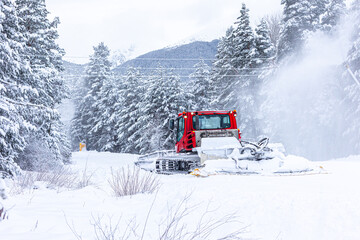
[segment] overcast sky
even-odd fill
[[[59,44],[66,52],[65,59],[74,62],[87,62],[87,58],[93,51],[93,47],[103,41],[112,51],[119,50],[124,51],[130,48],[134,48],[133,56],[194,39],[199,40],[212,40],[223,36],[226,30],[236,19],[239,15],[242,2],[245,2],[250,11],[251,25],[257,24],[262,16],[282,12],[281,0],[154,0],[46,0],[48,9],[51,13],[50,17],[59,16],[61,23],[58,29],[60,35]]]
[[[125,51],[130,48],[134,48],[134,56],[192,39],[201,40],[212,40],[223,36],[226,30],[238,17],[242,2],[246,3],[250,11],[252,23],[257,22],[263,15],[281,12],[280,0],[172,0],[50,0],[46,0],[48,10],[51,12],[50,18],[58,16],[61,22],[58,29],[60,35],[59,44],[66,52],[66,59],[75,62],[87,62],[87,58],[93,51],[93,46],[103,41],[112,51],[119,50]]]

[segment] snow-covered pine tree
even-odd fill
[[[138,102],[137,109],[139,109],[139,117],[135,123],[134,122],[134,127],[135,131],[131,137],[131,139],[134,143],[133,148],[138,150],[140,154],[149,153],[152,149],[154,143],[151,143],[151,140],[153,132],[158,127],[154,121],[153,117],[156,109],[153,105],[156,99],[156,95],[153,95],[155,91],[157,78],[151,77],[143,76],[144,91],[142,95],[142,101]]]
[[[254,35],[252,29],[250,25],[249,12],[245,4],[242,4],[242,7],[240,11],[240,15],[235,23],[236,27],[233,32],[234,36],[234,40],[235,48],[234,55],[232,59],[232,65],[237,69],[241,69],[250,68],[253,62],[254,40]]]
[[[209,110],[210,108],[210,103],[212,98],[212,94],[210,72],[210,68],[202,59],[200,62],[194,65],[195,71],[190,76],[193,82],[192,93],[194,104],[192,107],[195,110]]]
[[[115,131],[118,120],[116,117],[117,110],[116,105],[120,102],[119,85],[116,80],[120,80],[115,78],[111,76],[104,79],[102,87],[100,88],[99,97],[100,97],[94,104],[94,108],[98,109],[100,114],[96,114],[96,118],[93,129],[91,130],[90,134],[95,133],[99,137],[96,139],[94,139],[95,143],[95,146],[99,146],[99,151],[108,151],[112,152],[116,151],[115,149],[117,140],[116,131]]]
[[[187,109],[187,101],[189,98],[187,93],[181,88],[180,81],[180,77],[175,74],[171,71],[168,71],[168,75],[165,82],[165,89],[167,89],[163,103],[164,107],[164,117],[161,123],[162,123],[161,127],[164,141],[162,145],[162,149],[167,149],[165,150],[173,149],[175,145],[175,132],[169,130],[169,123],[170,119],[175,119],[178,113]]]
[[[72,121],[73,142],[85,142],[88,150],[99,150],[104,146],[100,146],[97,142],[101,134],[101,129],[97,128],[94,128],[96,124],[101,118],[102,112],[98,108],[98,104],[102,97],[100,91],[105,82],[112,78],[111,67],[111,63],[109,59],[110,52],[108,48],[104,43],[100,43],[99,45],[94,47],[94,53],[90,57],[90,61],[86,70],[86,75],[84,83],[84,87],[87,91],[85,97],[77,104],[75,116]]]
[[[19,31],[18,20],[15,7],[12,1],[8,0],[4,0],[0,2],[0,88],[0,178],[4,175],[14,175],[19,171],[19,167],[15,164],[14,160],[23,149],[25,144],[25,140],[21,131],[26,125],[25,121],[19,113],[19,109],[24,106],[19,104],[18,100],[21,100],[22,96],[24,101],[26,99],[25,95],[27,91],[26,86],[17,83],[17,81],[21,68],[27,68],[20,55],[22,50],[21,43],[16,40],[21,40],[21,32]]]
[[[161,118],[162,113],[159,111],[162,105],[162,102],[164,98],[164,83],[165,71],[159,67],[159,69],[146,79],[144,79],[144,84],[146,85],[146,89],[145,96],[143,96],[143,101],[139,102],[139,110],[140,108],[142,113],[138,120],[135,124],[136,131],[133,135],[139,136],[135,141],[135,148],[139,150],[140,154],[148,153],[157,150],[161,150],[161,142],[160,135],[159,122]]]
[[[255,47],[254,34],[250,25],[249,11],[244,3],[240,11],[240,15],[235,23],[237,25],[234,31],[235,56],[232,60],[232,64],[237,70],[236,82],[234,82],[232,88],[233,88],[232,92],[229,96],[234,102],[234,107],[238,112],[238,116],[237,118],[239,127],[246,138],[254,138],[257,136],[255,116],[256,112],[255,98],[258,93],[258,80],[257,76],[254,72],[257,65],[255,57],[256,51]]]
[[[60,120],[60,116],[55,108],[66,95],[67,91],[63,80],[58,73],[63,70],[62,65],[62,58],[64,51],[55,42],[58,37],[57,26],[60,20],[56,18],[51,23],[48,19],[48,13],[44,0],[17,0],[16,3],[18,15],[20,19],[19,23],[21,31],[24,36],[26,44],[22,53],[22,57],[27,60],[31,71],[21,71],[19,81],[27,85],[36,90],[37,95],[29,99],[31,103],[40,106],[40,111],[34,111],[30,109],[21,113],[27,121],[36,126],[36,131],[31,132],[26,138],[27,141],[26,150],[32,154],[23,155],[18,158],[18,162],[25,166],[36,158],[51,165],[57,165],[68,161],[70,156],[70,149],[68,149],[68,142],[64,134],[62,134],[62,124]],[[45,151],[47,157],[41,158]],[[50,159],[47,154],[50,154]]]
[[[63,79],[59,76],[59,72],[63,70],[62,63],[62,57],[64,54],[64,50],[60,48],[56,42],[55,42],[58,37],[57,27],[59,23],[59,19],[55,18],[51,23],[48,19],[48,13],[44,0],[17,0],[17,9],[20,19],[20,27],[25,37],[26,45],[24,52],[24,57],[29,60],[32,74],[27,74],[23,77],[23,81],[28,81],[30,86],[33,86],[38,92],[38,96],[32,102],[53,108],[57,104],[61,103],[61,100],[66,97],[67,91]]]
[[[284,7],[283,12],[282,29],[281,29],[277,55],[278,60],[282,60],[286,56],[301,48],[305,38],[307,32],[313,29],[313,17],[310,0],[300,0],[302,1],[294,0],[282,0],[281,3]]]
[[[137,153],[141,150],[135,146],[136,139],[142,136],[135,133],[138,129],[137,122],[141,115],[140,102],[143,101],[144,96],[143,87],[140,75],[139,70],[132,68],[128,69],[126,78],[123,81],[123,83],[119,93],[121,101],[117,103],[121,105],[118,110],[113,113],[116,119],[115,132],[117,139],[116,145],[119,146],[119,151],[123,152],[132,153]]]
[[[331,31],[332,28],[338,24],[341,18],[346,12],[346,5],[344,1],[345,0],[330,0],[330,3],[327,5],[325,14],[322,16],[321,21],[322,26],[323,30],[327,31]]]
[[[238,124],[247,137],[255,137],[257,134],[255,128],[256,124],[254,120],[255,118],[255,97],[257,93],[257,75],[253,73],[256,62],[254,58],[256,53],[254,39],[254,34],[250,25],[248,10],[244,3],[240,11],[240,15],[237,19],[235,29],[231,28],[227,31],[226,36],[220,41],[212,74],[212,80],[214,83],[216,91],[218,95],[213,102],[216,104],[217,108],[228,109],[235,109],[239,112],[238,117]]]
[[[230,100],[226,98],[232,93],[233,85],[235,81],[235,76],[237,73],[237,71],[232,64],[232,60],[234,56],[235,48],[233,31],[234,33],[234,29],[235,28],[231,27],[226,31],[226,36],[220,39],[217,49],[217,53],[215,57],[211,74],[211,81],[213,85],[214,92],[212,102],[211,104],[214,109],[230,109],[234,107],[234,102],[230,102]]]
[[[164,149],[172,149],[174,145],[174,133],[168,130],[168,125],[169,119],[175,117],[178,112],[184,110],[185,101],[183,92],[180,88],[179,77],[172,73],[172,71],[167,71],[160,66],[144,83],[146,87],[146,92],[142,102],[139,103],[140,115],[137,122],[135,123],[134,128],[136,129],[135,136],[140,136],[135,138],[135,148],[139,150],[141,154]]]
[[[344,108],[348,110],[345,117],[348,126],[345,135],[347,138],[347,143],[354,146],[355,153],[359,153],[360,149],[360,87],[352,78],[348,72],[343,73],[345,77],[345,86],[346,96],[343,102],[344,104]],[[344,65],[348,65],[353,72],[358,81],[360,81],[360,0],[355,0],[351,6],[351,19],[353,20],[354,32],[352,40],[354,44],[348,54],[347,61]]]

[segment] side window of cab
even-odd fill
[[[221,124],[222,128],[229,128],[231,127],[230,118],[228,115],[223,115],[225,116],[222,116],[221,120]]]
[[[179,142],[183,136],[184,134],[184,119],[185,118],[181,117],[179,119],[178,117],[177,132],[176,141]]]

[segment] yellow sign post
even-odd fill
[[[79,143],[79,151],[82,151],[83,148],[86,148],[86,144],[82,143]]]

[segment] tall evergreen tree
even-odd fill
[[[99,150],[102,148],[97,141],[100,137],[102,129],[94,126],[101,118],[102,113],[99,108],[99,103],[102,98],[101,93],[101,89],[103,86],[105,81],[109,81],[112,77],[111,69],[111,63],[109,60],[110,51],[104,43],[100,43],[98,46],[94,47],[94,54],[90,58],[90,62],[86,70],[86,75],[84,83],[84,87],[87,91],[85,97],[78,103],[75,115],[72,121],[73,141],[85,141],[88,150]]]
[[[202,59],[199,63],[195,64],[194,68],[196,69],[194,73],[190,75],[194,82],[192,91],[192,95],[194,100],[194,104],[193,106],[194,110],[209,110],[210,108],[211,98],[212,92],[213,94],[211,87],[210,68]]]
[[[135,147],[140,150],[140,153],[148,153],[157,150],[172,149],[174,145],[174,133],[168,130],[168,123],[169,119],[174,118],[178,112],[184,110],[185,100],[182,93],[179,82],[179,77],[173,74],[172,72],[159,67],[145,83],[147,89],[143,100],[139,104],[139,108],[141,112],[140,116],[134,126],[137,130],[134,134],[140,137],[135,140]]]
[[[56,105],[66,96],[67,90],[63,80],[58,73],[63,70],[62,63],[62,58],[64,51],[55,42],[58,37],[57,28],[60,19],[56,18],[51,23],[48,19],[48,13],[44,0],[16,0],[18,14],[20,19],[19,24],[24,37],[25,45],[22,55],[25,60],[29,62],[30,71],[20,71],[20,82],[27,85],[36,91],[36,95],[28,99],[31,103],[41,106],[41,111],[33,111],[30,109],[22,113],[25,119],[34,124],[37,129],[27,136],[27,151],[33,154],[33,158],[26,158],[23,154],[19,159],[25,165],[34,158],[40,159],[43,154],[39,150],[48,152],[52,157],[53,164],[61,164],[68,161],[70,156],[70,151],[68,148],[68,142],[64,134],[62,134],[62,124],[60,120],[60,116],[55,109]],[[48,157],[41,159],[45,162],[49,161]],[[37,146],[42,144],[43,148]]]
[[[141,83],[140,74],[138,70],[130,68],[127,73],[127,75],[119,94],[121,97],[121,102],[122,107],[118,111],[114,112],[117,120],[115,130],[116,128],[117,144],[121,152],[133,153],[137,153],[141,150],[136,147],[135,142],[137,138],[142,136],[135,135],[137,130],[136,124],[141,115],[140,108],[140,103],[143,99],[143,87]]]
[[[256,104],[255,99],[258,92],[258,79],[254,72],[257,65],[257,61],[260,59],[255,59],[256,53],[254,34],[250,25],[249,14],[249,10],[247,9],[245,4],[243,4],[240,14],[236,23],[237,26],[234,32],[235,36],[235,40],[234,43],[236,44],[235,57],[233,60],[233,64],[237,71],[236,81],[233,86],[233,91],[230,96],[234,102],[234,107],[239,113],[237,118],[239,127],[247,138],[253,138],[257,135],[255,119],[256,117]]]
[[[220,69],[219,73],[223,75],[218,76],[217,72],[213,75],[214,81],[217,87],[217,92],[220,93],[215,101],[218,105],[219,108],[228,109],[239,108],[244,103],[239,103],[239,89],[240,89],[250,85],[246,83],[249,79],[251,81],[248,77],[249,73],[249,69],[252,65],[254,52],[254,38],[249,19],[248,10],[244,3],[240,12],[240,15],[235,23],[237,27],[232,31],[228,30],[227,34],[222,43],[223,45],[217,56],[221,58],[214,63],[215,71],[219,68]]]
[[[21,30],[25,36],[26,46],[24,53],[25,56],[29,61],[31,69],[31,74],[27,73],[22,77],[23,81],[28,81],[28,84],[36,89],[38,93],[38,96],[32,100],[34,103],[39,104],[53,108],[57,104],[61,103],[61,101],[66,95],[67,91],[63,80],[58,74],[63,70],[62,63],[62,57],[64,54],[64,50],[59,47],[55,41],[58,37],[57,28],[60,19],[56,18],[51,22],[48,19],[48,13],[44,0],[17,0],[17,10],[21,19],[20,24]]]
[[[212,79],[216,87],[216,92],[219,94],[213,102],[216,103],[218,108],[227,109],[235,109],[239,112],[238,117],[238,124],[247,137],[252,137],[256,135],[255,125],[254,121],[255,115],[255,96],[257,93],[258,80],[253,68],[256,68],[259,59],[255,59],[256,54],[261,54],[256,52],[254,37],[250,24],[248,10],[243,3],[240,15],[237,19],[235,29],[230,29],[220,43],[218,48],[217,59],[214,63],[214,67]]]
[[[119,87],[116,81],[113,77],[108,77],[110,78],[105,78],[102,86],[100,89],[99,96],[100,98],[94,103],[94,107],[102,114],[95,114],[96,118],[93,124],[94,126],[90,134],[95,132],[98,137],[95,141],[95,145],[98,146],[100,151],[116,151],[115,147],[117,139],[116,132],[116,125],[118,122],[116,115],[117,110],[116,105],[120,100]]]
[[[242,7],[240,11],[240,15],[235,23],[236,27],[233,33],[234,35],[234,40],[235,48],[234,55],[232,61],[232,65],[237,69],[242,69],[251,67],[253,61],[254,39],[254,35],[252,29],[250,25],[249,12],[245,4],[242,4]]]
[[[211,75],[211,81],[213,85],[214,91],[212,103],[213,107],[218,109],[225,108],[232,108],[235,106],[227,106],[233,104],[223,100],[232,93],[232,85],[235,81],[235,76],[237,73],[237,71],[232,64],[232,60],[234,56],[235,49],[234,48],[234,37],[233,33],[235,28],[231,27],[226,31],[226,36],[221,39],[218,45],[217,51],[216,58],[213,64],[213,67]]]
[[[22,126],[26,126],[23,117],[18,113],[21,107],[16,100],[22,99],[20,93],[26,92],[26,86],[17,83],[17,81],[21,67],[25,67],[20,55],[22,50],[21,45],[15,38],[19,39],[21,34],[19,30],[17,14],[13,2],[9,0],[0,1],[0,88],[0,175],[5,174],[15,175],[20,170],[14,162],[14,160],[23,149],[25,144],[25,139],[21,132]]]
[[[165,97],[163,102],[165,106],[164,107],[164,117],[161,123],[162,133],[164,141],[162,144],[162,148],[168,150],[174,148],[175,144],[175,132],[169,130],[169,123],[170,119],[175,119],[178,113],[187,109],[187,98],[188,100],[187,93],[181,88],[180,81],[180,77],[176,75],[171,71],[169,71],[169,74],[166,79],[164,88],[167,89]]]

